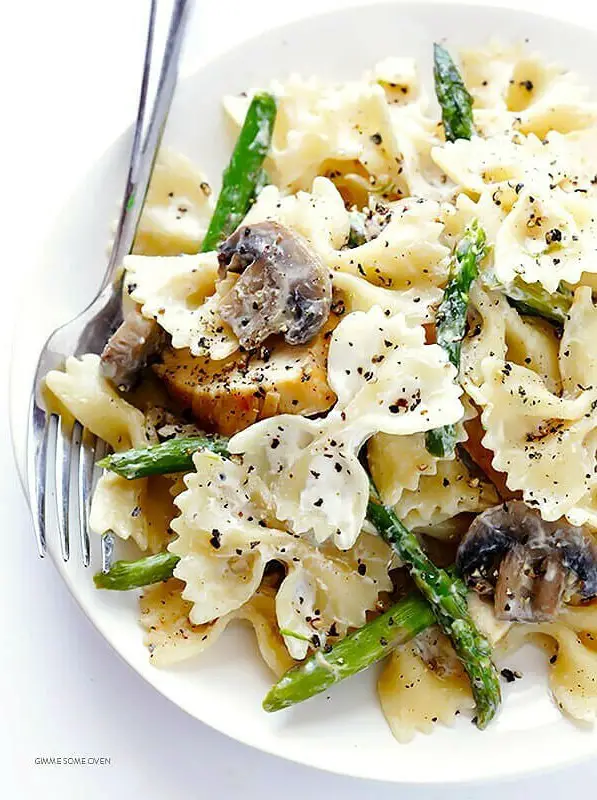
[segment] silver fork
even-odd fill
[[[104,444],[76,421],[70,432],[60,415],[44,411],[41,389],[44,377],[49,370],[63,367],[66,356],[99,353],[111,333],[121,320],[120,282],[118,274],[123,258],[131,251],[156,156],[175,88],[182,40],[193,0],[173,0],[167,37],[161,61],[156,67],[153,51],[158,0],[152,0],[150,10],[139,102],[126,186],[115,237],[107,268],[96,298],[81,314],[52,333],[43,348],[36,369],[31,398],[27,442],[27,485],[38,551],[42,558],[46,552],[46,512],[50,496],[55,493],[61,555],[65,562],[69,559],[71,534],[71,506],[75,508],[83,562],[86,567],[90,562],[88,519],[95,461],[105,453]],[[147,112],[150,82],[154,74],[158,77],[151,112]],[[71,492],[71,474],[77,474],[77,490]],[[53,470],[48,463],[48,454],[54,452]]]

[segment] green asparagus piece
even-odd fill
[[[470,286],[477,276],[479,265],[485,255],[485,233],[475,219],[467,228],[454,253],[451,264],[449,278],[436,318],[436,332],[438,344],[443,348],[452,364],[458,369],[460,364],[460,358],[462,342],[465,335]],[[453,453],[455,445],[455,428],[452,424],[426,432],[426,448],[433,456],[446,457]]]
[[[459,367],[462,341],[466,330],[466,318],[468,307],[470,286],[478,274],[479,265],[485,255],[485,232],[475,220],[468,226],[455,251],[450,267],[449,280],[436,316],[437,342],[445,351],[454,366]]]
[[[193,469],[192,457],[195,452],[207,449],[224,457],[228,456],[227,444],[228,440],[224,437],[204,435],[206,436],[188,437],[168,440],[160,444],[146,448],[134,449],[112,454],[98,461],[98,465],[103,468],[116,473],[128,479],[134,479],[154,475],[189,471]]]
[[[432,606],[430,610],[421,598],[411,597],[338,643],[329,654],[317,653],[302,665],[293,669],[270,692],[264,703],[265,710],[277,710],[314,695],[336,682],[365,668],[381,658],[394,646],[406,641],[433,623],[434,616],[451,639],[470,677],[478,709],[477,724],[483,728],[494,714],[499,702],[499,687],[490,656],[489,645],[476,630],[467,610],[465,596],[461,583],[433,564],[422,551],[415,537],[400,524],[393,512],[380,504],[371,502],[368,508],[368,518],[409,567],[418,586]],[[192,468],[191,453],[205,446],[205,436],[187,440],[173,440],[146,450],[132,450],[122,454],[121,474],[131,478]],[[129,562],[115,561],[108,573],[100,573],[94,578],[97,588],[128,590],[164,580],[172,575],[179,556],[166,552]],[[220,454],[225,455],[225,440],[219,440]],[[115,464],[107,464],[111,457],[101,463],[108,468],[115,468]]]
[[[222,186],[211,221],[201,248],[202,252],[215,250],[222,240],[228,236],[238,227],[248,210],[253,200],[257,189],[264,179],[262,166],[270,145],[276,116],[276,103],[273,95],[261,93],[254,96],[247,112],[240,134],[228,165],[223,175]]]
[[[269,712],[277,711],[305,700],[328,689],[332,685],[365,669],[388,655],[393,648],[407,641],[435,622],[434,616],[429,606],[423,598],[413,594],[400,601],[386,612],[339,641],[327,653],[319,649],[305,661],[287,671],[268,693],[263,702],[263,708]]]
[[[271,689],[262,704],[266,711],[276,711],[304,701],[326,690],[335,684],[365,669],[387,656],[392,649],[410,640],[436,621],[428,602],[417,594],[412,594],[397,603],[386,612],[345,637],[326,651],[318,650],[302,663],[290,668]],[[468,589],[450,568],[449,574],[454,575],[455,589],[465,597]]]
[[[365,217],[363,213],[357,210],[353,210],[349,213],[350,225],[348,243],[348,248],[353,248],[358,247],[364,244],[368,241],[366,228],[365,227]]]
[[[472,99],[466,88],[459,72],[448,52],[440,45],[434,44],[434,72],[436,95],[441,108],[446,140],[469,139],[474,135],[472,108]],[[517,278],[507,286],[497,285],[491,286],[503,292],[511,304],[522,313],[543,318],[560,327],[565,323],[572,300],[572,295],[570,291],[561,286],[556,293],[550,294],[539,283],[527,284],[521,278]],[[435,455],[444,455],[442,437],[437,437],[432,431],[428,437],[428,451]]]
[[[434,75],[436,95],[441,108],[445,137],[447,141],[451,142],[460,139],[470,139],[474,134],[473,116],[472,112],[473,100],[466,87],[460,74],[449,53],[440,45],[436,43],[434,47]]]
[[[250,201],[250,206],[254,203],[256,198],[263,188],[272,182],[264,168],[260,169],[256,179],[255,184],[254,193]]]
[[[561,284],[557,291],[553,293],[548,292],[540,283],[527,283],[517,276],[509,285],[500,284],[490,275],[483,275],[483,282],[489,288],[496,289],[505,295],[511,305],[515,307],[520,313],[545,319],[552,324],[558,327],[562,327],[568,318],[573,299],[573,294],[566,286]]]
[[[144,557],[134,561],[128,561],[120,560],[113,563],[107,572],[99,572],[94,577],[95,588],[123,591],[142,587],[151,584],[164,581],[171,577],[174,569],[179,560],[179,556],[164,550],[164,552]]]
[[[382,504],[375,491],[375,497],[369,501],[367,516],[382,537],[392,548],[407,567],[415,583],[430,605],[436,620],[446,635],[450,637],[456,652],[469,677],[477,709],[476,724],[481,729],[485,728],[494,716],[501,701],[501,695],[498,675],[491,658],[491,646],[477,629],[469,613],[465,596],[457,581],[446,571],[435,566],[423,551],[415,535],[402,524],[392,509]]]
[[[448,457],[454,452],[456,436],[456,427],[452,423],[438,428],[430,430],[426,433],[425,442],[427,451],[433,456],[441,458]]]

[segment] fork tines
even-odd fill
[[[57,412],[47,415],[33,400],[30,416],[29,480],[35,533],[39,554],[44,557],[46,550],[46,532],[51,501],[55,503],[55,513],[58,528],[61,554],[64,561],[68,561],[70,554],[71,530],[77,530],[80,542],[82,561],[86,568],[90,562],[89,517],[90,502],[96,476],[94,469],[96,461],[102,458],[106,451],[106,444],[76,421],[70,426]]]

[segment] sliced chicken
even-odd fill
[[[309,415],[324,412],[332,406],[336,398],[328,384],[326,366],[328,345],[331,331],[321,333],[307,345],[289,345],[277,338],[270,350],[266,346],[252,353],[239,352],[222,361],[215,361],[191,355],[189,350],[168,348],[163,352],[161,361],[153,368],[164,382],[170,394],[185,407],[190,408],[201,426],[224,435],[232,435],[258,420],[279,414],[288,413]]]

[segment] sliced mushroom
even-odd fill
[[[577,603],[591,600],[597,596],[597,540],[585,529],[573,526],[565,521],[549,522],[543,520],[537,511],[531,509],[523,501],[511,501],[487,510],[476,517],[462,541],[457,552],[457,565],[468,585],[480,594],[494,594],[495,614],[501,620],[534,622],[550,620],[555,617],[562,603]]]
[[[272,221],[241,227],[220,246],[218,255],[220,279],[224,279],[228,271],[242,274],[233,287],[225,296],[219,307],[220,317],[230,325],[243,347],[253,349],[260,345],[272,334],[281,333],[288,344],[295,345],[307,343],[321,330],[330,313],[332,294],[331,280],[328,271],[303,237]]]
[[[137,309],[133,309],[108,341],[101,355],[102,374],[118,388],[124,391],[128,391],[134,386],[140,372],[159,351],[165,343],[166,337],[165,331],[153,320],[144,318]]]

